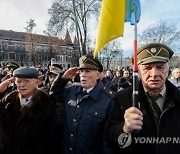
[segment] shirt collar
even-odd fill
[[[166,97],[166,86],[164,84],[164,86],[160,93],[159,93],[163,98],[164,100]],[[145,93],[148,93],[148,90],[143,86]]]
[[[20,104],[22,105],[26,105],[28,103],[32,96],[28,98],[20,98]]]
[[[88,89],[84,89],[83,87],[83,91],[87,91],[88,94],[94,87],[92,87]]]

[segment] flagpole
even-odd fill
[[[133,59],[133,101],[132,105],[133,107],[137,107],[138,109],[138,71],[137,56],[137,22],[135,21],[137,21],[136,17],[137,19],[136,14],[136,7],[134,4],[134,15],[135,19],[134,17],[135,22],[133,23],[135,23],[134,26],[134,44]]]

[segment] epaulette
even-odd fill
[[[109,88],[104,86],[103,89],[103,91],[111,97],[113,98],[113,96],[114,98],[116,93]]]

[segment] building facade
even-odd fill
[[[78,54],[76,40],[75,38],[73,42],[72,41],[69,33],[67,29],[67,31],[64,39],[60,39],[56,37],[54,37],[43,35],[31,34],[23,32],[17,32],[10,30],[11,31],[4,30],[0,30],[0,61],[14,61],[18,63],[22,66],[37,66],[46,67],[51,59],[54,58],[56,59],[57,63],[61,64],[65,69],[77,65],[78,61]]]

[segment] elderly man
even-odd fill
[[[110,152],[108,145],[104,136],[104,131],[106,124],[108,118],[114,102],[113,98],[115,94],[108,88],[104,87],[102,81],[98,79],[100,78],[100,72],[104,71],[101,64],[97,58],[94,59],[92,55],[88,55],[86,56],[82,56],[79,60],[79,67],[69,68],[62,76],[58,76],[55,80],[50,90],[50,94],[51,98],[55,101],[61,100],[64,104],[65,110],[65,122],[63,144],[62,146],[63,150],[63,154],[71,153],[78,154],[84,154],[88,153],[95,154],[99,154],[105,152]],[[75,77],[77,73],[79,73],[80,79],[80,84],[73,84],[69,86],[66,86],[67,82]]]
[[[45,83],[45,87],[44,85],[41,89],[49,93],[50,88],[55,78],[60,74],[62,75],[63,73],[63,68],[60,64],[56,63],[53,63],[53,65],[52,63],[50,67],[49,65],[49,69],[47,73],[47,74],[46,78],[47,76],[47,83]]]
[[[58,153],[58,148],[57,143],[58,145],[59,126],[55,119],[56,115],[54,113],[49,95],[41,90],[37,88],[39,83],[38,78],[38,72],[35,68],[21,67],[13,71],[13,77],[5,81],[0,84],[0,92],[3,92],[8,86],[11,82],[15,80],[15,84],[17,85],[17,90],[13,91],[4,97],[0,101],[0,154],[31,154]]]
[[[1,82],[5,81],[6,80],[7,80],[13,76],[13,71],[21,66],[17,63],[12,61],[7,61],[5,64],[6,69],[5,67],[5,69],[7,73],[5,77],[2,78]],[[14,82],[12,82],[6,89],[3,93],[0,93],[0,98],[4,97],[5,96],[11,92],[11,91],[16,90],[16,86]]]
[[[138,55],[139,75],[140,79],[138,87],[138,96],[139,108],[132,107],[132,88],[128,88],[118,92],[115,103],[106,131],[108,138],[109,142],[113,144],[114,153],[127,154],[137,153],[154,154],[178,154],[180,150],[179,140],[180,134],[180,121],[177,120],[180,113],[180,93],[176,87],[169,81],[168,82],[167,78],[169,71],[169,65],[168,63],[174,52],[167,46],[163,44],[159,43],[151,43],[145,45],[138,49]]]

